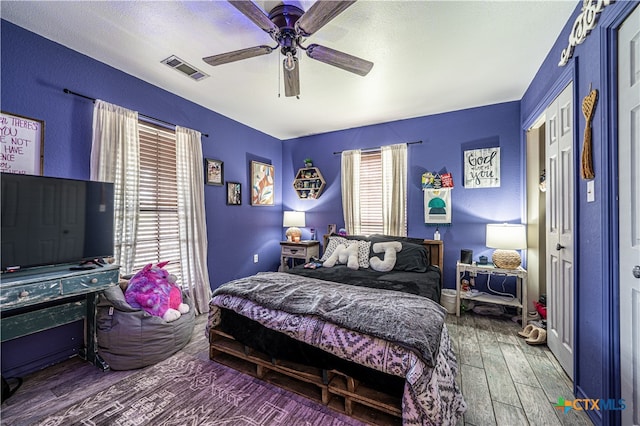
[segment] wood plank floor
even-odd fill
[[[518,334],[520,325],[508,319],[499,319],[467,313],[458,318],[454,315],[447,315],[447,326],[452,337],[460,371],[457,379],[469,408],[458,424],[479,426],[496,425],[512,426],[517,425],[593,425],[585,413],[572,410],[567,413],[554,408],[560,396],[568,400],[573,399],[572,383],[546,345],[530,346]]]
[[[592,425],[586,414],[572,410],[567,414],[553,408],[559,396],[573,400],[571,382],[546,346],[530,346],[517,336],[518,325],[509,320],[502,320],[464,313],[460,318],[448,314],[447,323],[454,343],[460,369],[458,380],[468,405],[468,411],[459,424],[480,426],[489,425]],[[0,412],[1,424],[7,426],[28,425],[125,378],[138,371],[113,371],[103,372],[76,357],[24,377],[24,384],[14,396],[2,405]],[[204,331],[206,316],[197,317],[193,338],[183,350],[199,358],[208,359],[208,345]]]

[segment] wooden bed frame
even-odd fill
[[[272,358],[237,341],[230,335],[214,327],[210,332],[210,359],[298,394],[322,404],[334,410],[345,414],[369,424],[384,426],[402,424],[402,395],[392,395],[368,388],[357,380],[337,370],[324,370],[288,361]],[[443,272],[443,242],[438,240],[424,240],[423,244],[429,248],[430,264],[438,266]],[[329,236],[325,235],[324,248]]]

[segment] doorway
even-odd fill
[[[619,265],[620,289],[620,350],[621,394],[627,408],[622,411],[622,424],[640,424],[640,332],[640,254],[640,171],[638,167],[640,161],[640,95],[640,7],[636,7],[635,11],[626,19],[618,31],[618,134],[619,200],[619,232],[618,239],[620,260]]]
[[[556,99],[549,104],[542,115],[527,132],[526,144],[527,184],[527,216],[528,238],[527,264],[531,283],[531,294],[546,294],[547,318],[547,344],[569,377],[573,380],[574,316],[574,178],[574,137],[573,84],[571,81]]]

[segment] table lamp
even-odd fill
[[[305,227],[305,212],[291,211],[285,211],[283,218],[283,227],[289,227],[286,231],[286,236],[288,241],[300,242],[301,237],[301,230],[297,227]]]
[[[494,265],[499,268],[508,269],[516,269],[521,263],[521,258],[519,254],[516,250],[527,248],[526,241],[526,230],[525,225],[519,224],[486,224],[486,247],[495,248],[492,258]]]

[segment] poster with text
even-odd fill
[[[500,147],[488,148],[464,151],[464,188],[479,188],[500,187]]]
[[[44,121],[29,118],[4,112],[0,112],[0,171],[6,173],[38,175],[42,174],[43,157]]]

